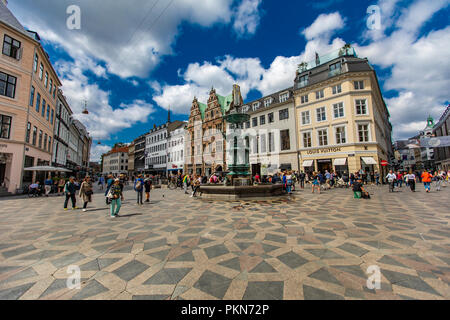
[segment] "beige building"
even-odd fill
[[[39,165],[50,165],[52,158],[53,131],[55,121],[56,97],[57,91],[61,85],[60,81],[50,62],[47,54],[40,43],[40,39],[37,33],[26,30],[8,9],[4,1],[0,1],[0,38],[3,42],[0,57],[0,121],[1,125],[0,146],[0,186],[12,194],[25,183],[30,183],[33,179],[32,173],[25,173],[23,168]]]
[[[299,67],[296,78],[294,88],[298,134],[298,146],[301,170],[308,172],[317,171],[356,172],[363,168],[366,172],[375,171],[381,172],[384,176],[388,168],[382,166],[382,161],[388,162],[393,155],[391,137],[392,127],[389,121],[390,116],[382,96],[376,74],[374,70],[366,59],[358,58],[353,49],[344,47],[321,61],[320,57],[308,64],[302,63]]]
[[[131,143],[128,148],[128,174],[131,178],[135,173],[135,144],[133,143]]]

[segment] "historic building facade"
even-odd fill
[[[392,126],[389,120],[390,116],[383,99],[375,71],[370,65],[367,59],[358,58],[352,47],[345,47],[321,60],[317,55],[316,61],[309,64],[304,63],[300,65],[296,76],[294,88],[298,134],[298,148],[300,156],[300,169],[309,172],[331,170],[341,172],[355,172],[361,169],[368,171],[379,171],[383,176],[387,171],[387,166],[382,166],[382,162],[389,162],[393,155],[391,138]]]
[[[47,54],[40,43],[40,39],[37,33],[26,30],[8,9],[5,1],[0,1],[0,38],[2,42],[2,50],[0,57],[0,187],[13,194],[26,183],[33,182],[33,173],[24,173],[24,167],[30,167],[38,165],[50,165],[52,160],[53,142],[53,137],[57,99],[56,95],[61,83],[51,63]]]
[[[186,123],[182,122],[177,125],[172,127],[169,133],[167,148],[167,170],[169,174],[183,173],[184,169],[184,158],[185,154],[184,145]]]
[[[194,98],[189,119],[186,130],[185,149],[186,156],[185,161],[185,172],[191,174],[204,174],[209,175],[217,171],[226,171],[226,148],[224,136],[227,130],[224,117],[230,107],[232,100],[232,95],[224,96],[217,94],[214,87],[210,92],[207,104],[200,103],[197,98]]]
[[[250,166],[252,174],[266,175],[270,175],[281,170],[299,170],[299,164],[297,148],[296,123],[294,99],[292,87],[270,95],[248,103],[243,107],[245,112],[250,115],[250,120],[244,126],[244,135],[248,135],[250,139]]]
[[[111,151],[107,153],[102,156],[102,160],[103,174],[108,175],[110,174],[116,177],[122,174],[128,175],[128,146],[120,145],[114,147]]]
[[[450,146],[434,148],[435,166],[440,170],[450,170]],[[450,136],[450,104],[446,109],[441,117],[433,129],[434,135],[435,137],[439,137]]]

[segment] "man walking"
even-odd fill
[[[186,174],[183,179],[183,186],[185,194],[189,194],[187,190],[189,181],[189,176]]]
[[[68,210],[68,203],[69,199],[71,199],[72,205],[72,210],[78,209],[76,206],[76,192],[75,179],[74,177],[70,177],[68,182],[66,184],[64,190],[66,197],[64,205],[64,209],[65,211]]]
[[[394,186],[397,178],[395,174],[394,174],[392,170],[390,170],[388,175],[386,177],[387,180],[389,185],[389,192],[394,192]]]

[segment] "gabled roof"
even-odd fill
[[[21,32],[30,37],[30,36],[25,29],[4,3],[3,1],[0,1],[0,21],[16,29]]]
[[[229,96],[224,97],[220,95],[217,95],[219,103],[221,107],[222,114],[224,115],[229,111],[231,104],[233,100],[233,94],[227,95]]]

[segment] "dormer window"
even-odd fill
[[[264,100],[264,106],[267,107],[271,105],[273,101],[273,99],[271,98]]]
[[[18,60],[20,60],[21,56],[21,42],[18,41],[6,35],[4,37],[3,50],[3,54]]]
[[[280,98],[280,103],[286,102],[289,98],[289,92],[285,92],[287,93],[280,94],[279,100]]]
[[[259,108],[260,104],[259,102],[254,102],[252,106],[253,106],[253,111],[255,111]]]

